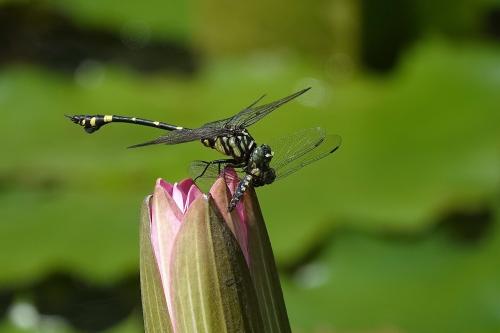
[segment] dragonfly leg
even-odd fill
[[[237,166],[241,163],[237,163],[234,159],[221,159],[219,160],[215,160],[207,162],[208,161],[203,161],[201,162],[205,163],[205,167],[201,174],[197,176],[194,180],[195,181],[199,178],[201,178],[212,164],[217,164],[219,168],[219,174],[220,172],[221,165],[226,164],[224,165],[231,166]]]

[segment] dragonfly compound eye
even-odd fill
[[[261,145],[261,153],[265,161],[269,162],[272,158],[274,156],[274,152],[271,150],[270,146],[269,146],[265,144]]]

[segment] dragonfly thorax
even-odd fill
[[[254,150],[256,150],[256,144],[254,140],[249,133],[245,130],[237,134],[228,136],[219,136],[211,138],[205,138],[200,141],[206,146],[214,149],[225,155],[233,157],[237,161],[247,161],[251,157]]]

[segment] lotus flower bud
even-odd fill
[[[145,328],[145,332],[179,332],[291,332],[276,267],[269,240],[254,190],[250,188],[234,211],[228,213],[227,208],[238,181],[229,181],[219,178],[205,196],[190,178],[172,185],[161,179],[157,181],[153,195],[146,198],[143,207],[141,229],[140,249],[141,287]]]

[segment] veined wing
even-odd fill
[[[304,89],[293,94],[276,101],[267,104],[256,106],[257,103],[262,100],[263,96],[258,99],[249,106],[234,116],[229,119],[225,125],[229,128],[246,128],[252,125],[270,113],[284,104],[292,100],[301,95],[310,89],[310,87]]]
[[[270,166],[276,170],[276,180],[280,180],[304,167],[329,155],[337,150],[341,143],[341,137],[337,135],[326,135],[325,131],[319,127],[299,131],[295,133],[270,142],[269,145],[273,151],[274,155]],[[193,179],[198,178],[197,182],[199,182],[204,185],[213,183],[214,181],[229,163],[213,164],[203,161],[193,161],[190,166],[190,174]],[[243,178],[244,174],[241,170],[238,174],[239,178]]]
[[[319,127],[299,131],[270,143],[269,144],[274,153],[270,166],[276,170],[276,180],[282,179],[287,176],[310,164],[323,158],[329,155],[337,150],[341,143],[341,137],[337,135],[326,135],[325,131]]]
[[[146,142],[134,145],[128,148],[133,148],[157,144],[167,144],[167,145],[183,143],[198,140],[205,138],[209,138],[224,135],[228,135],[232,133],[230,130],[222,128],[223,127],[209,126],[205,125],[205,126],[199,128],[191,129],[182,129],[169,132],[165,135],[161,136],[156,139]]]
[[[229,118],[215,121],[206,124],[201,127],[193,129],[184,129],[176,130],[150,141],[130,146],[129,148],[133,148],[157,144],[178,144],[212,137],[228,135],[234,135],[236,131],[246,128],[258,121],[282,105],[301,95],[310,89],[310,87],[278,100],[261,106],[254,106],[265,96],[262,96],[246,108],[234,116]]]
[[[208,191],[214,182],[219,176],[222,172],[226,182],[234,181],[238,181],[244,176],[244,172],[240,171],[237,171],[236,175],[232,173],[224,173],[224,168],[228,166],[231,163],[224,163],[214,164],[209,162],[196,160],[198,161],[192,161],[189,168],[189,173],[192,179],[195,180],[199,187],[206,191]],[[238,179],[234,179],[235,176],[240,178]]]

